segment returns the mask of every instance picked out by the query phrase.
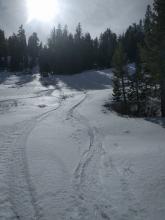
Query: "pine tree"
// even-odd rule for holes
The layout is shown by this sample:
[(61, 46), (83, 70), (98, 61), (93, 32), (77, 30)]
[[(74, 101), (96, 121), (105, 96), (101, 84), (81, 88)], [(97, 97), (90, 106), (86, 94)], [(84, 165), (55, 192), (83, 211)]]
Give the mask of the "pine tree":
[(92, 69), (94, 63), (93, 54), (93, 42), (90, 34), (88, 33), (86, 33), (83, 39), (83, 69), (86, 70)]
[(121, 38), (123, 43), (124, 49), (126, 51), (127, 55), (128, 58), (130, 63), (136, 62), (136, 60), (138, 56), (138, 50), (139, 44), (142, 44), (144, 40), (144, 33), (143, 29), (142, 20), (140, 20), (139, 24), (134, 24), (130, 26), (129, 27), (126, 31)]
[(27, 68), (28, 64), (27, 53), (27, 47), (26, 38), (25, 31), (23, 27), (23, 26), (22, 24), (19, 28), (17, 36), (18, 40), (18, 46), (17, 51), (20, 61), (19, 69), (21, 70), (25, 70), (23, 69)]
[(19, 44), (18, 39), (16, 35), (17, 34), (13, 34), (13, 35), (9, 37), (8, 42), (8, 53), (10, 58), (10, 62), (9, 67), (11, 71), (16, 71), (20, 70), (20, 57), (18, 51)]
[(5, 37), (4, 31), (0, 30), (0, 68), (5, 68), (7, 65), (7, 43)]
[(78, 23), (77, 27), (76, 28), (76, 32), (74, 37), (75, 39), (75, 41), (81, 41), (83, 35), (82, 32), (82, 28), (81, 23)]
[(113, 32), (109, 29), (108, 28), (105, 32), (100, 35), (99, 44), (99, 66), (103, 68), (110, 68), (112, 63), (112, 58), (116, 47), (117, 41), (117, 39), (116, 34), (112, 33)]
[(27, 51), (27, 47), (26, 40), (25, 29), (24, 31), (22, 24), (19, 28), (18, 32), (17, 34), (13, 34), (8, 40), (8, 52), (11, 59), (10, 62), (10, 69), (14, 71), (21, 71), (28, 67)]
[[(153, 12), (150, 6), (147, 7), (147, 10), (144, 22), (145, 39), (144, 46), (143, 45), (141, 54), (143, 65), (143, 69), (146, 75), (150, 76), (149, 80), (149, 84), (154, 88), (156, 93), (158, 83), (160, 85), (160, 89), (161, 107), (162, 116), (165, 117), (165, 51), (165, 2), (161, 0), (156, 0), (154, 1), (154, 5)], [(149, 95), (147, 96), (151, 96), (151, 94), (153, 89), (152, 89)]]
[(48, 74), (52, 72), (52, 69), (50, 61), (51, 57), (49, 56), (51, 55), (49, 49), (45, 46), (41, 48), (40, 51), (39, 61), (40, 71), (42, 76), (48, 76)]
[(113, 100), (116, 102), (121, 102), (122, 100), (122, 94), (120, 82), (119, 77), (115, 76), (114, 75), (113, 82), (113, 95), (112, 93), (113, 97)]
[(142, 67), (140, 57), (140, 52), (138, 52), (138, 56), (137, 56), (135, 64), (135, 71), (132, 73), (128, 74), (128, 86), (129, 88), (127, 92), (127, 97), (130, 105), (134, 107), (134, 112), (131, 113), (136, 113), (136, 115), (145, 114), (146, 104), (147, 106), (147, 100), (148, 90), (146, 84), (147, 84), (144, 72), (142, 71)]
[(157, 72), (158, 71), (160, 75), (160, 79), (161, 97), (161, 105), (162, 117), (165, 117), (165, 1), (163, 0), (155, 0), (154, 3), (154, 17), (155, 31), (155, 36), (157, 40), (157, 49), (156, 53), (158, 58), (157, 63), (158, 68)]
[(75, 72), (77, 72), (77, 73), (82, 71), (83, 69), (83, 55), (82, 57), (83, 51), (83, 42), (82, 38), (83, 36), (81, 24), (79, 23), (76, 28), (76, 32), (74, 36), (74, 49), (73, 53), (74, 51), (75, 61)]
[(39, 39), (37, 35), (37, 33), (34, 33), (29, 37), (28, 42), (28, 48), (29, 64), (30, 68), (32, 68), (37, 65), (37, 61), (39, 54)]
[(93, 60), (94, 68), (98, 68), (99, 64), (99, 42), (97, 36), (93, 41)]
[[(125, 107), (127, 106), (126, 88), (125, 84), (125, 80), (126, 72), (125, 67), (127, 63), (127, 58), (125, 53), (124, 50), (122, 43), (119, 41), (118, 45), (115, 51), (113, 58), (113, 65), (115, 69), (114, 68), (114, 72), (115, 78), (119, 81), (116, 81), (116, 85), (119, 86), (121, 85), (122, 97)], [(116, 89), (118, 90), (121, 88)], [(117, 99), (119, 98), (117, 97), (116, 97)], [(114, 96), (115, 98), (115, 93)]]
[(141, 57), (145, 74), (150, 75), (151, 78), (156, 81), (157, 78), (158, 80), (158, 75), (157, 70), (158, 68), (156, 60), (157, 60), (157, 56), (155, 52), (157, 51), (157, 46), (158, 44), (156, 39), (154, 35), (155, 35), (154, 20), (153, 22), (154, 15), (152, 11), (150, 4), (147, 8), (147, 9), (144, 21), (144, 42), (141, 46)]

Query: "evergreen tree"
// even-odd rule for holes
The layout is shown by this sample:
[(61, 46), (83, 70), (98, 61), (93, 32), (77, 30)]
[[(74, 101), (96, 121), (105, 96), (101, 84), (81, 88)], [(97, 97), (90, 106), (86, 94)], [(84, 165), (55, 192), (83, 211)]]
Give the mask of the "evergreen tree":
[(156, 49), (155, 53), (157, 56), (157, 64), (158, 68), (157, 71), (159, 75), (160, 79), (161, 98), (161, 106), (162, 116), (165, 117), (165, 1), (163, 0), (155, 0), (154, 3), (154, 21), (155, 33), (154, 37), (156, 38), (156, 42), (157, 44), (155, 46), (157, 50)]
[(10, 38), (9, 36), (8, 43), (8, 53), (11, 59), (10, 60), (10, 69), (14, 71), (19, 71), (23, 70), (28, 67), (27, 52), (27, 46), (26, 41), (25, 30), (24, 30), (22, 25), (21, 25), (16, 36), (16, 34), (13, 34)]
[(40, 71), (42, 76), (48, 76), (48, 74), (52, 72), (50, 58), (51, 60), (51, 55), (49, 49), (45, 46), (41, 48), (40, 51), (39, 61)]
[(147, 10), (146, 15), (144, 21), (145, 41), (141, 51), (141, 55), (143, 64), (143, 69), (145, 73), (145, 74), (149, 76), (149, 80), (150, 88), (152, 85), (153, 89), (150, 89), (150, 94), (148, 94), (148, 97), (152, 95), (152, 92), (154, 89), (156, 94), (157, 87), (158, 83), (160, 85), (160, 89), (161, 107), (162, 116), (165, 117), (165, 51), (165, 5), (164, 1), (160, 0), (155, 0), (154, 3), (154, 8), (153, 12), (150, 6), (147, 7)]
[(7, 65), (7, 43), (5, 37), (4, 31), (0, 30), (0, 68), (5, 68)]
[(83, 46), (82, 42), (83, 42), (82, 38), (83, 36), (81, 24), (79, 23), (77, 27), (76, 28), (76, 32), (74, 36), (74, 41), (75, 47), (73, 53), (74, 51), (75, 57), (75, 72), (77, 72), (77, 73), (82, 71), (83, 69), (83, 55), (82, 57), (83, 51)]
[(116, 34), (112, 33), (113, 32), (109, 29), (108, 28), (105, 32), (100, 35), (99, 44), (99, 66), (103, 68), (107, 68), (111, 67), (112, 58), (116, 47), (117, 39)]
[(18, 45), (17, 52), (20, 60), (19, 69), (21, 70), (25, 70), (23, 69), (27, 68), (28, 64), (27, 53), (27, 47), (26, 38), (25, 31), (23, 27), (23, 26), (22, 24), (19, 28), (17, 36), (18, 40)]
[(86, 33), (83, 39), (83, 68), (84, 70), (88, 70), (93, 68), (94, 61), (93, 54), (93, 42), (90, 34), (88, 33)]
[[(126, 70), (125, 68), (127, 64), (127, 58), (125, 53), (124, 50), (122, 43), (119, 40), (118, 46), (116, 48), (113, 58), (114, 73), (115, 79), (115, 86), (114, 91), (115, 93), (113, 95), (116, 100), (120, 99), (119, 98), (120, 90), (122, 91), (122, 100), (124, 103), (126, 108), (127, 104), (126, 89), (125, 82)], [(121, 85), (121, 89), (120, 87)], [(120, 88), (117, 88), (118, 87)]]
[(130, 26), (129, 27), (126, 31), (126, 33), (122, 36), (122, 40), (124, 48), (125, 52), (126, 51), (129, 62), (136, 62), (136, 60), (138, 56), (138, 49), (139, 45), (143, 43), (144, 39), (144, 33), (143, 28), (142, 21), (140, 21), (139, 24), (134, 24)]
[(118, 76), (116, 74), (113, 79), (113, 95), (112, 93), (113, 97), (113, 100), (116, 102), (121, 102), (122, 100), (122, 94), (120, 81)]
[(75, 41), (80, 42), (82, 38), (83, 34), (82, 35), (82, 30), (81, 23), (78, 23), (77, 27), (76, 28), (76, 32), (74, 37), (75, 39)]
[(97, 36), (93, 41), (93, 63), (95, 68), (98, 68), (99, 66), (99, 42)]
[(18, 39), (16, 35), (17, 34), (13, 34), (13, 35), (9, 37), (8, 42), (8, 53), (10, 57), (10, 62), (9, 66), (11, 71), (16, 71), (20, 70), (20, 57), (18, 51), (19, 44)]
[(142, 67), (140, 57), (140, 53), (139, 51), (139, 55), (136, 59), (135, 65), (135, 69), (134, 73), (132, 73), (128, 74), (128, 80), (127, 78), (128, 83), (127, 87), (129, 88), (127, 91), (127, 96), (130, 106), (133, 106), (134, 108), (134, 113), (136, 113), (136, 115), (145, 114), (148, 98), (147, 96), (149, 95), (148, 93), (148, 89), (147, 84), (148, 78), (147, 78), (142, 70)]
[(39, 39), (37, 35), (38, 34), (34, 32), (29, 38), (28, 41), (28, 52), (29, 64), (30, 68), (32, 68), (37, 65), (37, 61), (39, 54)]

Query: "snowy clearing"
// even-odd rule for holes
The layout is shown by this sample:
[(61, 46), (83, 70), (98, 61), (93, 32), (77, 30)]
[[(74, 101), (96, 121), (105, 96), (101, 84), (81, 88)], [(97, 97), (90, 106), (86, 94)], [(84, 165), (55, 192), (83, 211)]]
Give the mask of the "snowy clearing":
[(11, 75), (7, 73), (0, 73), (0, 175), (0, 219), (5, 220), (70, 220), (163, 220), (165, 215), (165, 174), (164, 170), (165, 164), (165, 130), (163, 121), (156, 119), (149, 121), (143, 119), (125, 118), (105, 109), (102, 105), (112, 96), (111, 79), (112, 74), (110, 70), (104, 71), (91, 71), (71, 76), (57, 76), (50, 79), (40, 79), (39, 74), (32, 76)]

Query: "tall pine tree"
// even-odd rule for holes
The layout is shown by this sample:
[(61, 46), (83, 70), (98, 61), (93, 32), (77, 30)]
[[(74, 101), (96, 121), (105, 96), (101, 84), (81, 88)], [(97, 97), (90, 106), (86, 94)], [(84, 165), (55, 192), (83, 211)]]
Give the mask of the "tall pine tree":
[(155, 34), (156, 32), (155, 36), (157, 40), (157, 47), (158, 51), (156, 51), (156, 53), (158, 56), (158, 67), (159, 67), (158, 71), (160, 75), (160, 80), (161, 98), (161, 106), (162, 116), (165, 117), (165, 1), (163, 0), (155, 0), (154, 3), (154, 16)]
[[(114, 73), (115, 79), (114, 83), (115, 87), (114, 89), (114, 93), (113, 95), (115, 99), (120, 99), (119, 94), (122, 94), (122, 100), (124, 103), (125, 107), (127, 106), (127, 102), (126, 89), (125, 82), (126, 70), (125, 68), (127, 64), (127, 57), (124, 50), (122, 43), (119, 40), (118, 46), (116, 48), (113, 58)], [(117, 88), (118, 87), (120, 88)]]
[(39, 39), (37, 35), (38, 34), (34, 32), (29, 38), (28, 41), (28, 53), (29, 63), (29, 67), (32, 68), (37, 65), (37, 60), (39, 56)]
[(5, 37), (4, 31), (0, 30), (0, 68), (5, 68), (7, 65), (7, 43)]

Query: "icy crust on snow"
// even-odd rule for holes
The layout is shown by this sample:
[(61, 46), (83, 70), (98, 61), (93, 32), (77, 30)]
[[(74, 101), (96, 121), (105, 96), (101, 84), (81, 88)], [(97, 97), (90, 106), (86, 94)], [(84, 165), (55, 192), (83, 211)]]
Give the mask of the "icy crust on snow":
[(111, 82), (112, 74), (110, 70), (92, 71), (70, 76), (53, 76), (42, 80), (38, 74), (22, 76), (18, 74), (12, 75), (6, 72), (0, 76), (0, 200), (0, 220), (27, 220), (31, 219), (52, 220), (56, 219), (65, 220), (161, 220), (165, 218), (165, 176), (164, 172), (165, 162), (164, 128), (160, 124), (160, 120), (154, 119), (147, 121), (143, 119), (124, 118), (111, 111), (106, 111), (103, 106), (106, 101), (111, 98), (112, 91)]

